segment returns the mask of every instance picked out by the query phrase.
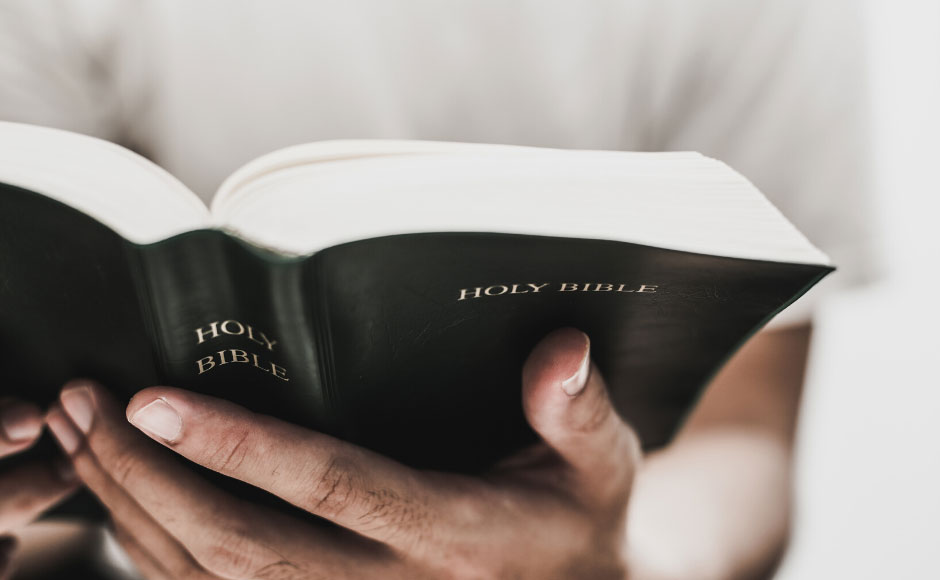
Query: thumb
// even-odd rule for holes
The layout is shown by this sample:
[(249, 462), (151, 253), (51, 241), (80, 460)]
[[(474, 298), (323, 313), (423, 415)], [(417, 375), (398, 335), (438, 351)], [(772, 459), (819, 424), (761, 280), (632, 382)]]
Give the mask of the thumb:
[(628, 492), (640, 454), (638, 439), (634, 432), (620, 417), (611, 404), (604, 380), (590, 358), (590, 341), (586, 334), (574, 328), (564, 328), (552, 332), (539, 342), (529, 356), (523, 368), (523, 406), (529, 423), (549, 446), (553, 448), (574, 471), (576, 486), (594, 497)]

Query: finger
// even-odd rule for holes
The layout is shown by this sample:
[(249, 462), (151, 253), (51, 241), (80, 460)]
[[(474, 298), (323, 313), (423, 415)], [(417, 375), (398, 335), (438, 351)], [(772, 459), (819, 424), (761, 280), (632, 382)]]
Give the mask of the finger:
[(47, 414), (46, 421), (65, 451), (72, 454), (75, 469), (88, 489), (98, 497), (108, 510), (117, 525), (125, 529), (134, 530), (138, 538), (155, 552), (159, 554), (164, 567), (180, 576), (200, 567), (182, 545), (165, 530), (120, 486), (103, 470), (94, 457), (81, 445), (82, 435), (58, 405), (54, 405)]
[[(201, 506), (210, 505), (220, 514), (232, 513), (233, 505), (222, 505), (217, 498), (213, 502), (214, 490), (195, 491), (196, 497), (188, 497), (180, 503), (180, 492), (168, 493), (160, 480), (137, 483), (136, 488), (146, 486), (143, 495), (153, 504), (160, 495), (167, 506), (158, 506), (158, 513), (163, 514), (170, 523), (169, 528), (178, 532), (183, 542), (188, 544), (193, 554), (138, 503), (102, 466), (81, 432), (59, 406), (55, 405), (49, 412), (46, 419), (53, 433), (65, 451), (71, 455), (76, 471), (89, 489), (98, 497), (109, 511), (116, 525), (123, 530), (134, 530), (139, 545), (147, 545), (152, 553), (159, 554), (162, 569), (172, 578), (198, 577), (205, 569), (193, 555), (210, 553), (215, 549), (199, 539), (219, 535), (214, 531), (220, 524), (219, 519), (202, 512)], [(171, 473), (170, 477), (178, 476), (177, 484), (193, 485), (198, 489), (204, 486), (204, 482), (187, 481), (193, 474)], [(179, 520), (173, 519), (168, 508), (175, 509), (190, 516)], [(136, 451), (129, 445), (123, 459), (115, 462), (128, 462)], [(150, 462), (159, 469), (173, 469), (168, 462)], [(229, 563), (210, 560), (206, 564), (222, 568)], [(142, 467), (123, 467), (127, 472), (140, 473)], [(130, 437), (140, 436), (128, 427)], [(191, 506), (197, 510), (194, 515)], [(140, 463), (146, 464), (147, 458)]]
[[(125, 525), (115, 523), (114, 537), (126, 554), (130, 558), (140, 575), (148, 580), (171, 580), (204, 578), (209, 579), (213, 577), (196, 566), (188, 570), (174, 569), (171, 565), (168, 569), (165, 563), (165, 558), (153, 555), (160, 550), (155, 550), (152, 545), (141, 543)], [(149, 549), (143, 545), (150, 545)]]
[(0, 458), (28, 448), (38, 439), (42, 429), (42, 414), (39, 408), (34, 405), (10, 399), (2, 399), (0, 403)]
[(523, 371), (523, 405), (528, 422), (539, 434), (574, 470), (577, 488), (588, 495), (605, 499), (611, 494), (628, 494), (640, 453), (637, 437), (615, 411), (609, 399), (605, 384), (597, 368), (590, 361), (590, 341), (584, 333), (571, 327), (551, 332), (535, 347), (525, 363)]
[[(253, 577), (263, 573), (271, 576), (301, 569), (312, 562), (325, 571), (345, 566), (348, 560), (367, 562), (370, 555), (363, 547), (342, 543), (346, 538), (326, 534), (292, 518), (240, 500), (216, 488), (187, 468), (128, 424), (113, 399), (99, 386), (86, 382), (68, 384), (59, 398), (68, 418), (60, 414), (61, 420), (51, 413), (48, 422), (53, 433), (73, 459), (77, 473), (102, 500), (126, 529), (146, 529), (147, 521), (123, 515), (135, 511), (125, 498), (129, 498), (152, 520), (155, 527), (161, 528), (180, 544), (204, 570), (226, 578)], [(160, 551), (160, 557), (172, 551), (150, 545), (151, 538), (159, 537), (159, 530), (136, 535), (141, 544)], [(185, 562), (174, 564), (186, 570)]]
[(61, 501), (78, 487), (78, 480), (66, 459), (62, 458), (55, 461), (34, 461), (14, 468), (0, 474), (0, 531), (12, 530), (29, 523), (45, 511)]
[(295, 505), (372, 539), (395, 545), (410, 543), (432, 516), (434, 495), (419, 473), (382, 456), (322, 434), (251, 412), (232, 403), (182, 390), (164, 387), (155, 387), (139, 392), (126, 408), (129, 420), (148, 435), (192, 461), (270, 492)]
[(6, 580), (11, 577), (13, 556), (16, 548), (16, 540), (11, 536), (0, 536), (0, 580)]

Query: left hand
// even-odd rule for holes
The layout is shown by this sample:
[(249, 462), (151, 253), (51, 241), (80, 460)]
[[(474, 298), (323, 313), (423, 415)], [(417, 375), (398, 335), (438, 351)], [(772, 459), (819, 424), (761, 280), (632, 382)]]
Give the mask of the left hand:
[(600, 373), (590, 362), (587, 336), (570, 328), (546, 336), (529, 357), (523, 372), (523, 402), (527, 418), (544, 442), (503, 462), (481, 478), (416, 470), (351, 444), (250, 411), (231, 403), (173, 388), (155, 387), (138, 392), (125, 411), (128, 419), (146, 435), (193, 462), (268, 491), (302, 509), (337, 523), (341, 530), (328, 530), (237, 498), (210, 485), (124, 421), (122, 411), (103, 388), (85, 381), (67, 384), (46, 421), (73, 462), (79, 476), (110, 510), (120, 542), (147, 578), (372, 578), (395, 579), (448, 578), (550, 578), (621, 579), (627, 575), (625, 536), (627, 504), (640, 453), (636, 436), (611, 407)]
[[(13, 468), (0, 470), (0, 579), (6, 579), (13, 573), (12, 568), (17, 541), (13, 536), (7, 534), (33, 521), (48, 509), (72, 493), (79, 485), (71, 464), (62, 458), (51, 460), (38, 458)], [(8, 457), (27, 450), (37, 442), (43, 429), (42, 411), (33, 404), (0, 396), (0, 458)]]

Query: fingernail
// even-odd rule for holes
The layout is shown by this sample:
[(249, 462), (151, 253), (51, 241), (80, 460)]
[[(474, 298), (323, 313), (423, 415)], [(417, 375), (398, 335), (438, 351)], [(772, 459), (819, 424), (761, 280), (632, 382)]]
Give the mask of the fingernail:
[(57, 441), (66, 453), (70, 455), (75, 453), (81, 445), (81, 435), (64, 414), (61, 411), (55, 410), (50, 412), (47, 416), (46, 422)]
[(62, 482), (67, 483), (72, 483), (78, 480), (74, 466), (68, 458), (59, 457), (54, 464), (54, 468), (58, 477), (59, 477)]
[(576, 372), (566, 379), (562, 381), (561, 386), (562, 390), (568, 395), (572, 397), (576, 396), (582, 392), (586, 385), (590, 368), (590, 342), (586, 334), (584, 335), (585, 345), (580, 363)]
[(86, 434), (90, 431), (94, 417), (94, 404), (90, 389), (86, 386), (67, 387), (62, 393), (61, 396), (62, 405), (65, 411), (80, 430)]
[(163, 398), (158, 398), (140, 409), (130, 418), (130, 422), (142, 430), (170, 442), (175, 441), (181, 432), (182, 420), (178, 412)]
[(42, 422), (40, 417), (36, 415), (36, 411), (27, 405), (16, 405), (4, 411), (0, 417), (0, 426), (6, 438), (12, 442), (17, 442), (30, 440), (35, 438), (40, 434), (42, 427)]

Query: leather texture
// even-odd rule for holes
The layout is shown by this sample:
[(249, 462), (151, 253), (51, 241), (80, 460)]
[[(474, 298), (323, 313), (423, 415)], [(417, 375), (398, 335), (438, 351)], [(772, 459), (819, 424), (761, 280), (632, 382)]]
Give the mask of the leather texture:
[[(169, 384), (225, 398), (255, 410), (342, 437), (418, 467), (474, 472), (535, 439), (521, 412), (521, 366), (533, 344), (554, 328), (573, 325), (590, 335), (594, 360), (609, 383), (618, 411), (635, 426), (646, 449), (666, 445), (714, 372), (748, 336), (833, 269), (827, 267), (716, 257), (619, 242), (488, 233), (426, 233), (384, 237), (338, 245), (301, 259), (288, 259), (216, 230), (195, 231), (144, 247), (131, 244), (92, 218), (44, 196), (0, 184), (0, 393), (49, 404), (65, 381), (76, 376), (98, 379), (124, 401), (144, 386)], [(51, 452), (47, 442), (34, 454)]]

